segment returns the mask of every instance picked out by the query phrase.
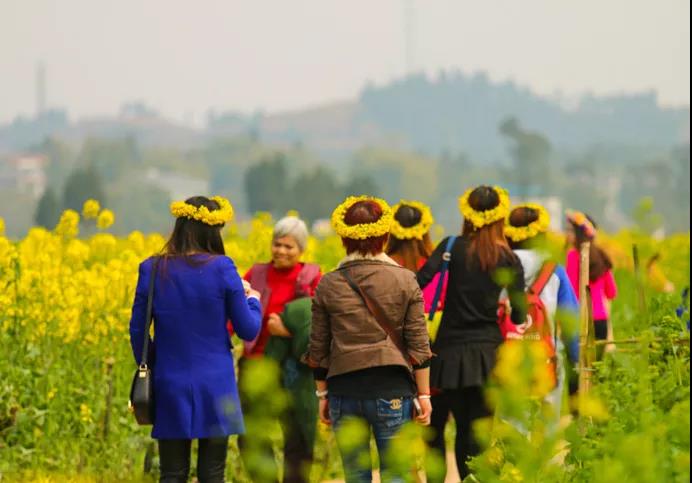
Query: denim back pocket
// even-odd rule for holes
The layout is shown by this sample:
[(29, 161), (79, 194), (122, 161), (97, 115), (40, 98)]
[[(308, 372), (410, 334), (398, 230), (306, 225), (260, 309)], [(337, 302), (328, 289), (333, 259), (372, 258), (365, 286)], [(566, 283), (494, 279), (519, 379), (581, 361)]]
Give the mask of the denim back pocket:
[(334, 397), (329, 397), (329, 416), (332, 424), (335, 424), (340, 419), (341, 415), (341, 406), (342, 398), (337, 396), (332, 396)]
[(377, 416), (379, 421), (383, 423), (388, 427), (393, 427), (402, 425), (404, 422), (404, 410), (406, 406), (406, 400), (402, 398), (388, 400), (386, 399), (377, 399)]

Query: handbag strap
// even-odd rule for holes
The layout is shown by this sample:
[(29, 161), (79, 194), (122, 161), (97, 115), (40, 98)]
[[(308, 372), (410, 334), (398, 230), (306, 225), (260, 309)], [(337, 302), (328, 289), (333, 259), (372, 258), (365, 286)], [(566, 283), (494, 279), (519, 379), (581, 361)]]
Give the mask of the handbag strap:
[(440, 275), (432, 303), (429, 315), (429, 321), (433, 321), (438, 308), (445, 282), (445, 276), (449, 268), (450, 261), (451, 263), (452, 250), (457, 238), (456, 236), (451, 236), (448, 240), (445, 251), (442, 257), (442, 263), (439, 272)]
[(371, 314), (375, 319), (380, 327), (381, 327), (403, 355), (404, 359), (413, 365), (417, 365), (419, 362), (409, 355), (398, 333), (389, 323), (386, 317), (379, 306), (372, 301), (372, 300), (354, 280), (347, 269), (341, 269), (340, 273), (354, 291), (362, 300)]
[(153, 319), (153, 304), (155, 280), (160, 259), (158, 256), (154, 260), (148, 287), (148, 293), (146, 313), (144, 338), (141, 361), (141, 366), (147, 366), (148, 362), (150, 339), (150, 332)]

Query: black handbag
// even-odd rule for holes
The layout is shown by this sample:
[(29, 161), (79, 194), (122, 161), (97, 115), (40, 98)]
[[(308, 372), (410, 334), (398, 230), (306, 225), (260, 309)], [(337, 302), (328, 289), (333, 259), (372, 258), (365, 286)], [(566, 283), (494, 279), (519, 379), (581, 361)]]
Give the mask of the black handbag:
[(153, 374), (152, 370), (149, 366), (149, 355), (150, 333), (151, 325), (153, 318), (153, 307), (154, 283), (156, 276), (159, 260), (157, 257), (154, 262), (148, 288), (148, 294), (145, 323), (144, 340), (142, 352), (141, 362), (134, 375), (130, 393), (129, 407), (139, 425), (149, 425), (153, 424), (154, 418), (154, 387)]

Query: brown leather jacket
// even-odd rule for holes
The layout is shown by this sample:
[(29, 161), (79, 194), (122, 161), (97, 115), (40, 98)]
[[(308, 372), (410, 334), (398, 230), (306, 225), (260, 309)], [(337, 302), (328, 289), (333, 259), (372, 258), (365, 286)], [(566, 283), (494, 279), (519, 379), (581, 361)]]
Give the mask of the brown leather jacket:
[[(344, 263), (339, 269), (324, 276), (319, 284), (313, 302), (313, 317), (308, 356), (311, 364), (328, 370), (328, 377), (379, 366), (398, 365), (412, 369), (411, 360), (421, 364), (432, 357), (424, 311), (424, 301), (414, 273), (397, 265), (385, 257), (374, 259), (358, 259)], [(370, 313), (362, 300), (341, 275), (339, 270), (348, 270), (354, 280), (382, 310), (391, 326), (397, 330), (410, 356), (407, 360)]]

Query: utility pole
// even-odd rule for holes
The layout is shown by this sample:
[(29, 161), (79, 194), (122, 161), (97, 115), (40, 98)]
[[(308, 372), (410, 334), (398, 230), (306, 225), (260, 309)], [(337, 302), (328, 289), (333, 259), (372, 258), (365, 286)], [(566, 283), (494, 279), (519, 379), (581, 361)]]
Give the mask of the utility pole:
[(404, 47), (406, 76), (413, 74), (416, 67), (415, 64), (415, 31), (416, 17), (414, 0), (403, 0), (404, 4), (404, 39), (405, 43)]
[(36, 68), (36, 76), (35, 80), (36, 84), (35, 86), (36, 90), (36, 116), (39, 117), (45, 112), (46, 108), (46, 72), (45, 65), (43, 61), (39, 61)]

